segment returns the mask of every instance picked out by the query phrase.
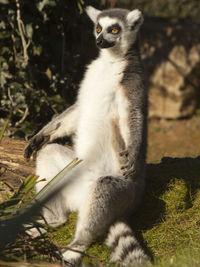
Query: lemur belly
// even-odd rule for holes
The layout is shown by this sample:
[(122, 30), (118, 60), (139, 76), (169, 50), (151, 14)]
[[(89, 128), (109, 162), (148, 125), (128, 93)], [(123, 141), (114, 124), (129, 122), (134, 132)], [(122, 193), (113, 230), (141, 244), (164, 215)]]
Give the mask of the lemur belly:
[[(78, 157), (84, 160), (91, 161), (94, 167), (101, 166), (98, 170), (102, 170), (102, 175), (110, 173), (117, 173), (119, 170), (119, 166), (115, 146), (112, 146), (113, 140), (116, 137), (113, 133), (113, 121), (116, 121), (116, 126), (119, 115), (118, 114), (118, 108), (116, 100), (116, 96), (119, 90), (119, 85), (123, 75), (124, 62), (117, 63), (119, 62), (112, 63), (108, 61), (105, 64), (105, 59), (103, 59), (104, 64), (95, 61), (88, 70), (89, 74), (85, 75), (88, 79), (83, 80), (79, 95), (80, 111), (80, 116), (78, 124), (75, 148)], [(113, 74), (117, 78), (113, 79)]]
[(87, 104), (91, 107), (87, 110), (84, 110), (80, 117), (80, 121), (78, 125), (76, 144), (76, 153), (78, 157), (84, 160), (90, 161), (94, 167), (98, 165), (98, 169), (107, 172), (112, 172), (117, 168), (116, 163), (117, 164), (115, 152), (111, 145), (113, 136), (111, 122), (114, 115), (114, 107), (109, 105), (109, 101), (103, 105), (104, 107), (99, 106), (97, 102), (94, 101)]

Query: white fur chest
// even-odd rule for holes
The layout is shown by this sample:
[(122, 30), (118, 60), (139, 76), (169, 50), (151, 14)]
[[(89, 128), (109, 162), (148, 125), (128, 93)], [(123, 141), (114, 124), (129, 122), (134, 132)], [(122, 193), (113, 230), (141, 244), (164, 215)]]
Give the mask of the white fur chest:
[(79, 111), (80, 115), (78, 124), (76, 146), (77, 155), (81, 158), (85, 158), (91, 154), (99, 155), (108, 150), (111, 140), (111, 121), (117, 114), (116, 94), (120, 87), (120, 83), (122, 79), (124, 69), (126, 65), (126, 62), (112, 57), (107, 52), (101, 54), (98, 59), (92, 62), (88, 68), (83, 81), (81, 85), (78, 99), (79, 105)]
[[(94, 60), (89, 66), (82, 83), (79, 94), (80, 105), (81, 104), (88, 102), (97, 100), (100, 105), (104, 105), (104, 100), (116, 93), (117, 89), (119, 88), (119, 84), (122, 78), (124, 69), (127, 63), (123, 60), (120, 60), (109, 55), (109, 52), (100, 54), (98, 59)], [(97, 97), (102, 97), (101, 100)]]

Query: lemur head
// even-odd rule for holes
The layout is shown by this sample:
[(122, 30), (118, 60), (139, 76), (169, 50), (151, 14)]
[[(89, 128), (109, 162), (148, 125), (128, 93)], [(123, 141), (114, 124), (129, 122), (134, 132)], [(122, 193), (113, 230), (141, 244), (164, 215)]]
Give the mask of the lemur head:
[(143, 17), (141, 12), (137, 9), (130, 11), (123, 9), (115, 8), (102, 11), (96, 9), (89, 5), (86, 9), (87, 14), (94, 23), (95, 27), (95, 31), (96, 43), (98, 47), (103, 49), (108, 48), (114, 51), (120, 51), (126, 53), (130, 47), (136, 40), (138, 31), (140, 27), (143, 22)]

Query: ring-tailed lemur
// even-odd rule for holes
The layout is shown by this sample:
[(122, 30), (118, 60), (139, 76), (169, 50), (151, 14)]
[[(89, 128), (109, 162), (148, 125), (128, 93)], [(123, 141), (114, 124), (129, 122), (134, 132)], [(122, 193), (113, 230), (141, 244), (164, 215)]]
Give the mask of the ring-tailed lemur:
[[(46, 143), (50, 142), (59, 137), (75, 134), (75, 140), (74, 151), (57, 144), (49, 144), (38, 153), (36, 164), (36, 174), (48, 181), (76, 157), (84, 160), (66, 175), (65, 179), (68, 183), (47, 205), (43, 212), (47, 222), (51, 225), (58, 226), (66, 221), (68, 212), (78, 211), (78, 218), (75, 236), (70, 246), (75, 249), (83, 251), (99, 237), (105, 235), (108, 231), (107, 245), (112, 249), (111, 262), (122, 262), (124, 266), (136, 263), (145, 263), (147, 257), (134, 237), (130, 228), (126, 223), (127, 218), (136, 210), (143, 194), (145, 182), (145, 162), (147, 131), (147, 92), (144, 80), (144, 73), (140, 57), (138, 43), (138, 32), (143, 21), (142, 13), (138, 10), (112, 9), (100, 11), (92, 7), (87, 7), (86, 12), (94, 23), (96, 40), (97, 45), (100, 49), (100, 55), (88, 66), (81, 85), (76, 103), (48, 124), (30, 140), (25, 150), (25, 157), (29, 158), (33, 152), (37, 151)], [(63, 252), (64, 259), (68, 262), (75, 263), (82, 257), (79, 253), (67, 250)], [(48, 182), (39, 182), (36, 187), (37, 192)]]

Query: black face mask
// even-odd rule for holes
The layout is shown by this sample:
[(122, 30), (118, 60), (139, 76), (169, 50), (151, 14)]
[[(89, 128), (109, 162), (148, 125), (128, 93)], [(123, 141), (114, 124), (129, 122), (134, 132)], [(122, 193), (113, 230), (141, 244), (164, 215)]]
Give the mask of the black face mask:
[(96, 40), (96, 43), (99, 48), (106, 48), (113, 47), (115, 44), (115, 42), (109, 42), (103, 38), (103, 37), (102, 33)]

